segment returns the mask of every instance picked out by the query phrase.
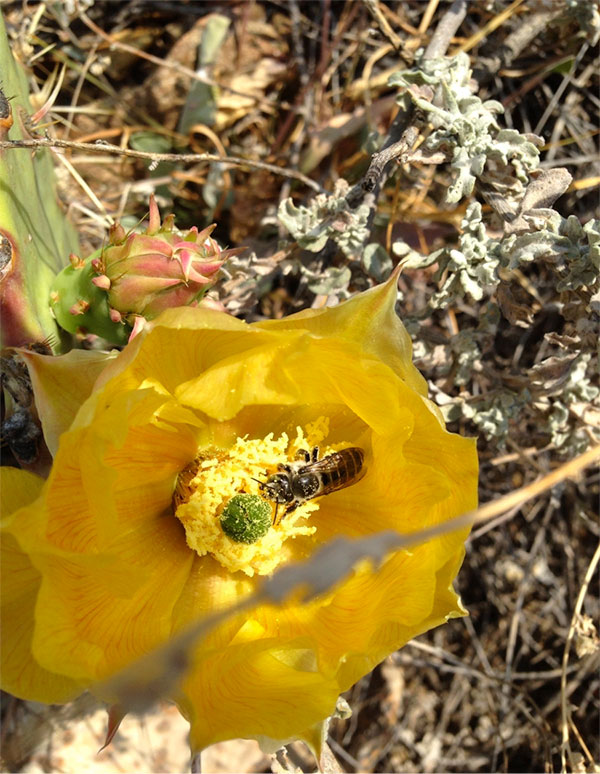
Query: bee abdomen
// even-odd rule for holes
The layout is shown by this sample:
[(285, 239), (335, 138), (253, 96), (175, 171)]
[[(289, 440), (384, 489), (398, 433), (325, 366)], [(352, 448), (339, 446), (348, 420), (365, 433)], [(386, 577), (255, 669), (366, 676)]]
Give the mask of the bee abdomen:
[(330, 458), (333, 464), (326, 470), (321, 471), (320, 476), (323, 490), (328, 492), (343, 488), (357, 482), (362, 475), (362, 471), (364, 459), (364, 451), (358, 447), (351, 447), (332, 454)]
[(364, 451), (358, 447), (351, 447), (343, 451), (348, 471), (349, 477), (354, 479), (362, 470), (364, 459)]

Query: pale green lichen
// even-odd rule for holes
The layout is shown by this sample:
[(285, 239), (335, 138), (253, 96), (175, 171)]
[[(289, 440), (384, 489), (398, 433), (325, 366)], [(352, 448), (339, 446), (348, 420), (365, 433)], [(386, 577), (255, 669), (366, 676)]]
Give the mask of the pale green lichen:
[(362, 255), (362, 265), (367, 274), (372, 277), (379, 283), (385, 281), (389, 276), (393, 268), (393, 264), (391, 258), (383, 246), (377, 243), (370, 243), (365, 246)]
[(474, 371), (481, 370), (481, 362), (482, 352), (480, 346), (480, 341), (481, 335), (477, 330), (469, 329), (465, 329), (451, 338), (450, 345), (451, 350), (454, 355), (454, 362), (456, 370), (454, 376), (454, 381), (457, 385), (461, 386), (469, 384), (473, 377)]
[(550, 210), (537, 230), (530, 233), (519, 235), (512, 234), (503, 238), (494, 249), (499, 250), (503, 264), (508, 268), (513, 268), (529, 262), (544, 261), (554, 267), (558, 277), (556, 289), (560, 292), (577, 289), (584, 286), (594, 290), (598, 287), (600, 275), (600, 220), (590, 220), (583, 226), (575, 215), (565, 218), (555, 211)]
[[(561, 380), (558, 389), (553, 388), (551, 379), (542, 379), (516, 390), (501, 388), (491, 396), (447, 395), (439, 389), (436, 397), (447, 419), (469, 419), (501, 449), (514, 422), (528, 422), (563, 454), (579, 453), (600, 437), (600, 433), (592, 420), (586, 421), (586, 411), (582, 409), (578, 418), (572, 407), (597, 406), (599, 389), (593, 383), (598, 357), (589, 351), (597, 346), (598, 310), (595, 305), (600, 289), (600, 221), (591, 221), (582, 226), (575, 216), (564, 218), (551, 209), (537, 209), (523, 215), (519, 227), (530, 225), (532, 232), (506, 233), (499, 238), (488, 237), (482, 221), (482, 210), (477, 202), (467, 208), (457, 248), (446, 247), (427, 256), (421, 256), (403, 243), (394, 245), (395, 252), (404, 253), (403, 265), (408, 268), (423, 268), (437, 262), (438, 269), (434, 277), (442, 286), (429, 300), (429, 310), (444, 309), (469, 297), (478, 302), (490, 297), (491, 302), (482, 307), (477, 327), (460, 331), (443, 344), (428, 347), (416, 320), (407, 327), (415, 338), (415, 356), (442, 376), (451, 375), (453, 384), (467, 388), (477, 372), (481, 370), (485, 339), (497, 331), (499, 311), (493, 300), (500, 285), (512, 271), (533, 262), (543, 263), (554, 278), (555, 290), (561, 301), (557, 309), (574, 327), (570, 345), (580, 357), (571, 368), (568, 381)], [(526, 384), (528, 376), (515, 376), (514, 381)], [(537, 367), (550, 370), (543, 360)]]
[(436, 59), (419, 59), (417, 67), (393, 74), (389, 80), (389, 85), (398, 86), (408, 93), (414, 105), (426, 113), (434, 128), (421, 150), (431, 153), (443, 151), (452, 170), (454, 178), (446, 193), (446, 203), (454, 203), (471, 194), (477, 179), (486, 182), (488, 172), (493, 182), (496, 165), (504, 166), (513, 180), (512, 184), (503, 186), (503, 196), (519, 198), (528, 182), (530, 173), (539, 165), (539, 139), (533, 135), (524, 135), (512, 129), (501, 129), (495, 117), (505, 110), (499, 102), (492, 100), (483, 101), (472, 93), (470, 61), (467, 54), (460, 53), (453, 57)]
[(561, 383), (560, 393), (542, 402), (542, 406), (548, 409), (546, 424), (552, 440), (556, 447), (569, 453), (580, 453), (587, 448), (592, 440), (600, 441), (600, 428), (587, 423), (583, 420), (574, 422), (572, 408), (580, 404), (588, 404), (600, 411), (600, 389), (592, 383), (594, 366), (594, 360), (591, 353), (584, 353), (575, 360), (569, 371), (567, 379)]
[(478, 302), (485, 296), (490, 296), (501, 281), (500, 270), (518, 268), (527, 263), (544, 261), (556, 275), (556, 289), (559, 293), (586, 287), (594, 294), (600, 286), (600, 220), (591, 220), (583, 226), (575, 216), (564, 218), (553, 210), (546, 210), (543, 218), (531, 225), (538, 230), (519, 234), (507, 233), (499, 239), (488, 236), (482, 218), (482, 207), (477, 201), (467, 207), (457, 247), (447, 246), (426, 256), (421, 255), (399, 240), (393, 246), (394, 253), (403, 257), (402, 264), (406, 269), (422, 269), (437, 263), (438, 267), (433, 279), (442, 283), (440, 289), (430, 298), (430, 308), (441, 308), (467, 296)]
[(305, 267), (303, 272), (304, 277), (308, 279), (308, 287), (310, 291), (316, 294), (327, 295), (331, 295), (335, 293), (342, 298), (347, 298), (351, 295), (348, 291), (348, 286), (351, 279), (351, 269), (347, 266), (340, 267), (329, 267), (321, 272), (312, 272)]
[(531, 399), (530, 394), (526, 391), (518, 393), (505, 389), (497, 392), (492, 396), (469, 401), (462, 398), (451, 399), (440, 407), (446, 421), (458, 420), (460, 418), (471, 420), (488, 440), (494, 440), (498, 448), (503, 448), (510, 431), (511, 422), (516, 422), (520, 417), (524, 407)]
[(591, 353), (585, 353), (572, 360), (569, 367), (553, 387), (544, 381), (540, 382), (532, 381), (530, 386), (517, 391), (502, 388), (489, 395), (465, 397), (461, 395), (453, 398), (438, 390), (436, 397), (446, 421), (469, 419), (489, 440), (493, 440), (499, 449), (503, 449), (512, 424), (528, 422), (535, 427), (535, 434), (546, 443), (551, 444), (564, 456), (571, 456), (582, 452), (594, 443), (600, 442), (600, 430), (596, 420), (600, 412), (600, 389), (593, 383), (597, 362)]
[[(498, 123), (503, 107), (493, 100), (483, 101), (474, 94), (468, 55), (428, 60), (420, 53), (414, 68), (393, 75), (389, 83), (400, 88), (398, 100), (406, 109), (410, 102), (425, 114), (433, 128), (414, 156), (423, 163), (446, 163), (453, 177), (444, 197), (451, 204), (478, 193), (504, 221), (501, 231), (497, 219), (489, 232), (480, 202), (469, 201), (456, 242), (423, 256), (400, 239), (392, 247), (405, 270), (435, 268), (433, 278), (437, 285), (426, 306), (404, 321), (414, 343), (414, 356), (419, 365), (434, 374), (433, 393), (447, 420), (469, 420), (499, 449), (517, 427), (533, 433), (540, 444), (551, 444), (565, 454), (585, 448), (598, 433), (585, 411), (598, 403), (598, 391), (593, 382), (598, 356), (591, 353), (597, 342), (598, 314), (600, 310), (600, 220), (582, 224), (573, 216), (564, 218), (551, 207), (568, 188), (572, 178), (566, 169), (539, 169), (541, 138), (502, 127)], [(354, 277), (361, 268), (366, 276), (380, 282), (388, 276), (392, 263), (384, 248), (374, 243), (366, 246), (367, 205), (349, 211), (345, 197), (347, 186), (340, 182), (331, 196), (316, 197), (308, 207), (296, 207), (289, 200), (280, 206), (279, 219), (303, 248), (317, 253), (331, 238), (352, 260), (360, 248), (361, 265), (353, 264)], [(543, 267), (549, 291), (554, 290), (556, 310), (565, 318), (565, 333), (548, 339), (548, 353), (524, 374), (517, 348), (513, 373), (505, 374), (487, 357), (504, 315), (510, 325), (523, 328), (520, 347), (527, 348), (527, 332), (542, 303), (549, 301), (528, 290), (525, 270), (532, 263)], [(314, 263), (297, 267), (298, 278), (314, 292), (347, 298), (350, 266), (322, 267)], [(421, 323), (434, 312), (443, 316), (452, 307), (478, 316), (472, 328), (462, 329), (447, 338)], [(572, 1), (573, 10), (585, 9), (585, 0)], [(509, 346), (518, 340), (510, 333)]]
[(336, 182), (333, 194), (319, 194), (307, 205), (296, 206), (290, 198), (282, 201), (277, 212), (279, 220), (303, 249), (315, 252), (322, 250), (330, 238), (349, 257), (354, 257), (362, 248), (369, 234), (367, 223), (370, 210), (368, 205), (364, 203), (352, 210), (346, 200), (349, 188), (347, 182), (341, 179)]
[(482, 218), (482, 207), (477, 201), (469, 206), (461, 224), (462, 230), (457, 248), (445, 247), (426, 256), (421, 255), (413, 250), (407, 251), (405, 243), (399, 242), (394, 243), (393, 250), (397, 255), (405, 254), (401, 264), (408, 269), (423, 269), (437, 262), (438, 268), (434, 276), (434, 280), (442, 283), (439, 291), (432, 296), (430, 303), (431, 308), (442, 308), (453, 302), (468, 295), (474, 300), (479, 301), (486, 295), (490, 295), (499, 282), (498, 269), (500, 264), (499, 241), (488, 238)]

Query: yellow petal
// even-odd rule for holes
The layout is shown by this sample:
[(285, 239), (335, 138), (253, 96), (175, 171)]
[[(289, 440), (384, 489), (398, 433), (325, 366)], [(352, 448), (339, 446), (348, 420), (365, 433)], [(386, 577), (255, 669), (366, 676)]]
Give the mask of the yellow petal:
[(40, 494), (44, 483), (44, 479), (30, 472), (3, 465), (0, 469), (0, 511), (3, 521), (20, 508), (33, 502)]
[(385, 283), (370, 289), (334, 307), (305, 310), (278, 320), (270, 320), (254, 323), (253, 327), (271, 331), (290, 330), (304, 330), (317, 337), (337, 338), (358, 345), (365, 353), (389, 365), (410, 388), (423, 395), (427, 394), (426, 382), (412, 363), (412, 344), (410, 337), (395, 311), (399, 270), (395, 270)]
[(412, 398), (415, 394), (399, 379), (391, 368), (372, 358), (364, 356), (356, 345), (328, 339), (318, 339), (301, 332), (277, 337), (271, 336), (265, 345), (232, 355), (183, 383), (174, 390), (179, 401), (221, 421), (232, 419), (246, 407), (254, 405), (299, 406), (326, 404), (349, 409), (376, 431), (382, 433), (397, 431), (400, 443), (409, 431), (412, 421), (405, 409), (403, 397), (405, 393)]
[(465, 556), (465, 549), (462, 543), (454, 553), (449, 555), (446, 561), (436, 573), (436, 591), (434, 607), (429, 618), (425, 623), (424, 631), (439, 625), (452, 618), (462, 617), (468, 614), (453, 586), (453, 582), (456, 577)]
[(224, 358), (202, 373), (182, 382), (176, 389), (175, 394), (181, 402), (199, 409), (208, 415), (221, 421), (232, 419), (244, 406), (260, 404), (283, 405), (302, 402), (302, 396), (297, 385), (287, 374), (281, 364), (285, 357), (302, 346), (299, 336), (288, 337), (278, 342), (268, 335), (266, 344), (248, 350), (248, 346), (239, 352)]
[(43, 576), (38, 596), (33, 651), (38, 661), (47, 668), (83, 682), (103, 679), (167, 639), (171, 632), (172, 611), (186, 582), (193, 560), (193, 554), (187, 547), (179, 524), (173, 519), (166, 518), (140, 524), (125, 537), (120, 536), (116, 546), (108, 547), (105, 553), (91, 557), (48, 552), (32, 554), (32, 560)]
[(416, 465), (403, 459), (393, 460), (380, 456), (380, 452), (375, 443), (373, 457), (367, 458), (367, 473), (361, 481), (349, 488), (333, 493), (322, 500), (319, 511), (314, 518), (314, 523), (318, 525), (317, 542), (326, 542), (337, 535), (360, 536), (391, 529), (407, 534), (437, 523), (437, 512), (434, 507), (449, 495), (448, 481), (439, 472), (430, 466)]
[[(28, 547), (33, 551), (41, 535), (56, 549), (81, 553), (98, 551), (113, 543), (117, 535), (128, 532), (138, 521), (156, 518), (170, 508), (177, 475), (195, 455), (200, 428), (177, 424), (170, 418), (178, 415), (165, 408), (164, 397), (155, 402), (153, 393), (137, 392), (137, 400), (118, 401), (96, 421), (93, 432), (89, 427), (73, 429), (63, 435), (47, 485), (47, 495), (29, 529)], [(164, 408), (168, 418), (162, 422), (161, 412)]]
[(34, 389), (36, 406), (42, 425), (45, 441), (52, 455), (56, 453), (59, 436), (68, 429), (81, 405), (90, 395), (96, 380), (106, 365), (117, 354), (80, 350), (73, 350), (65, 355), (54, 357), (38, 354), (29, 350), (19, 350), (27, 365)]
[(182, 383), (223, 359), (260, 343), (253, 332), (247, 324), (228, 315), (205, 309), (181, 307), (165, 311), (128, 345), (103, 373), (98, 386), (107, 389), (107, 395), (130, 389), (135, 389), (151, 375), (171, 393)]
[[(259, 583), (257, 576), (251, 578), (243, 573), (231, 573), (210, 556), (200, 557), (193, 553), (194, 560), (185, 585), (173, 611), (173, 630), (178, 631), (188, 626), (192, 621), (199, 620), (203, 617), (229, 608), (255, 591)], [(240, 623), (236, 620), (218, 628), (210, 637), (211, 647), (220, 647), (230, 641), (240, 628)]]
[[(284, 359), (291, 354), (301, 357), (308, 344), (306, 337), (324, 344), (337, 341), (337, 352), (349, 345), (371, 359), (383, 361), (411, 388), (425, 395), (425, 382), (412, 363), (410, 338), (394, 312), (397, 277), (384, 284), (331, 309), (306, 311), (285, 319), (249, 325), (214, 311), (203, 309), (176, 309), (163, 313), (153, 324), (143, 341), (127, 354), (127, 361), (121, 356), (105, 370), (101, 381), (118, 372), (117, 378), (110, 382), (111, 392), (134, 388), (151, 372), (158, 382), (188, 405), (198, 405), (193, 394), (203, 394), (202, 410), (221, 420), (231, 418), (241, 406), (256, 403), (279, 405), (301, 402), (298, 386), (286, 376)], [(311, 364), (306, 362), (304, 371), (310, 371)], [(187, 334), (184, 340), (180, 333), (184, 328)], [(324, 350), (320, 356), (329, 357)]]
[(229, 646), (225, 652), (214, 653), (198, 662), (184, 682), (178, 703), (191, 724), (190, 742), (193, 749), (202, 749), (212, 742), (239, 736), (247, 738), (268, 737), (272, 739), (283, 740), (295, 737), (302, 729), (309, 728), (318, 720), (326, 717), (334, 710), (339, 693), (337, 680), (326, 678), (306, 662), (303, 643), (291, 643), (281, 647), (271, 640), (260, 640), (255, 642)]
[(34, 611), (40, 583), (40, 575), (8, 529), (19, 521), (18, 509), (29, 504), (40, 494), (43, 484), (42, 479), (28, 472), (3, 466), (0, 470), (0, 488), (3, 523), (1, 532), (0, 585), (0, 626), (2, 633), (2, 647), (0, 651), (0, 676), (2, 689), (16, 696), (37, 701), (57, 703), (69, 700), (81, 692), (81, 686), (68, 679), (50, 672), (40, 666), (33, 657), (31, 647), (34, 625)]

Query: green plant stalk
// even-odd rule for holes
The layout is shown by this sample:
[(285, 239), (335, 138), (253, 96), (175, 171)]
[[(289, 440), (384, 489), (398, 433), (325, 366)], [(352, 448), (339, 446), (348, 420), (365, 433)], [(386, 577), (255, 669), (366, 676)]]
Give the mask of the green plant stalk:
[[(68, 262), (69, 253), (78, 251), (77, 234), (68, 221), (59, 204), (56, 193), (54, 169), (51, 153), (46, 150), (31, 151), (23, 149), (2, 149), (0, 153), (0, 310), (2, 315), (1, 346), (20, 346), (35, 342), (47, 341), (56, 351), (61, 348), (61, 335), (49, 305), (50, 288), (55, 276)], [(12, 111), (13, 125), (7, 130), (0, 127), (0, 137), (16, 140), (29, 136), (23, 121), (31, 112), (27, 79), (21, 67), (15, 60), (10, 49), (3, 20), (0, 14), (0, 71), (2, 78), (0, 85)]]

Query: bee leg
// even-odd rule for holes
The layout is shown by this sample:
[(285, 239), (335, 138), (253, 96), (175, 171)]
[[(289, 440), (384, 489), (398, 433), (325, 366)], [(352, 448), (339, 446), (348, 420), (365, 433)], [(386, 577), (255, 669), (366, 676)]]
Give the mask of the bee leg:
[(272, 526), (276, 526), (278, 522), (277, 518), (278, 514), (278, 506), (279, 504), (276, 500), (275, 503), (275, 512), (272, 523)]
[(300, 503), (296, 501), (291, 502), (286, 508), (283, 517), (282, 515), (282, 519), (290, 513), (291, 513), (296, 510), (296, 509)]
[(319, 457), (319, 448), (320, 447), (316, 446), (312, 449), (310, 460), (313, 462), (317, 462)]
[(311, 456), (309, 452), (304, 449), (300, 449), (296, 452), (295, 456), (295, 460), (302, 460), (307, 463), (311, 461)]
[(288, 464), (287, 464), (282, 463), (278, 464), (277, 468), (279, 471), (283, 471), (288, 473), (292, 473), (292, 469), (290, 465)]

